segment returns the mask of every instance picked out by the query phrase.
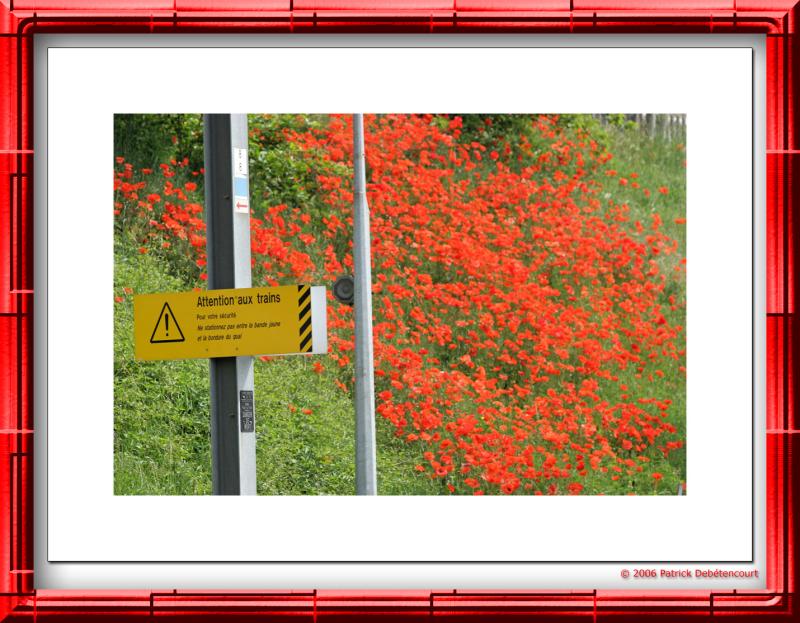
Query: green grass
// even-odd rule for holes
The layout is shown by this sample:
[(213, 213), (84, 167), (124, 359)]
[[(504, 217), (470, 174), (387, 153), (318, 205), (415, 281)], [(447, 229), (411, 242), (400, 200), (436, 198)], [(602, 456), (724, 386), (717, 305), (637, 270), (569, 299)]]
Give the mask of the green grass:
[[(132, 296), (125, 296), (123, 302), (115, 304), (114, 379), (115, 451), (115, 494), (206, 494), (211, 492), (211, 462), (209, 440), (209, 392), (208, 365), (205, 360), (190, 360), (142, 362), (134, 360)], [(177, 291), (186, 287), (177, 278), (166, 275), (159, 269), (156, 259), (148, 255), (138, 255), (132, 247), (118, 244), (116, 248), (115, 294), (124, 295), (123, 287), (129, 287), (135, 292)]]
[[(686, 138), (668, 141), (659, 137), (651, 138), (638, 130), (621, 126), (607, 128), (614, 157), (609, 165), (618, 171), (620, 177), (630, 178), (631, 173), (638, 173), (636, 180), (643, 188), (651, 189), (651, 197), (645, 198), (640, 189), (633, 189), (630, 184), (615, 194), (615, 202), (629, 202), (632, 219), (648, 223), (654, 214), (658, 214), (663, 221), (662, 230), (679, 244), (673, 255), (662, 255), (658, 263), (660, 269), (666, 276), (665, 296), (674, 296), (679, 308), (674, 311), (667, 310), (665, 315), (669, 323), (684, 325), (684, 330), (676, 341), (679, 348), (686, 350), (686, 272), (675, 272), (675, 267), (687, 256), (686, 241), (687, 224), (676, 223), (675, 219), (686, 218)], [(678, 369), (679, 363), (664, 358), (662, 368), (666, 375), (662, 378), (654, 377), (653, 384), (630, 373), (620, 379), (629, 385), (633, 396), (649, 392), (653, 395), (670, 396), (674, 403), (670, 410), (680, 438), (687, 441), (686, 394), (686, 374)], [(679, 483), (686, 481), (686, 442), (683, 447), (672, 451), (667, 459), (657, 458), (647, 471), (660, 471), (665, 475), (659, 486), (659, 492), (676, 493)], [(631, 490), (652, 487), (652, 481), (637, 482), (626, 483)], [(669, 190), (666, 195), (657, 191), (663, 185)]]

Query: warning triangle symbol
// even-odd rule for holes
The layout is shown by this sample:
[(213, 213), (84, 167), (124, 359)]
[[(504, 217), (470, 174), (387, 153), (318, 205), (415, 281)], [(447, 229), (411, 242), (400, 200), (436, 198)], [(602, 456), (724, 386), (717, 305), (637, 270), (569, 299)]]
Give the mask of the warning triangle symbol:
[(168, 303), (165, 302), (151, 336), (150, 343), (159, 343), (182, 342), (186, 340), (175, 317)]

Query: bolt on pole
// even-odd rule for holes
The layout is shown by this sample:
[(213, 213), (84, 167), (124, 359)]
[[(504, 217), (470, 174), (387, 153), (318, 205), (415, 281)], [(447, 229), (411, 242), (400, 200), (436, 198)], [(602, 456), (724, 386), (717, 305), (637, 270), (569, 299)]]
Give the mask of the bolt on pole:
[(354, 263), (355, 360), (356, 459), (356, 495), (377, 495), (375, 432), (374, 379), (370, 237), (369, 214), (366, 191), (363, 114), (355, 114), (353, 118), (354, 142), (354, 237), (353, 241)]
[[(205, 114), (204, 119), (205, 196), (208, 289), (251, 288), (250, 212), (249, 208), (247, 115), (241, 114)], [(256, 495), (255, 423), (253, 357), (214, 357), (209, 359), (211, 412), (212, 490), (214, 495)]]

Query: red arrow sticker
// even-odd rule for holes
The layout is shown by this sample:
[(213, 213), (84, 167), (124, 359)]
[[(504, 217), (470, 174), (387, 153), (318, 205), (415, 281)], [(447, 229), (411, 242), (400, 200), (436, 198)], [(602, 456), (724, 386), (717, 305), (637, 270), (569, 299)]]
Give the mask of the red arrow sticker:
[(249, 205), (249, 198), (245, 196), (234, 196), (234, 211), (238, 213), (249, 213), (250, 210)]

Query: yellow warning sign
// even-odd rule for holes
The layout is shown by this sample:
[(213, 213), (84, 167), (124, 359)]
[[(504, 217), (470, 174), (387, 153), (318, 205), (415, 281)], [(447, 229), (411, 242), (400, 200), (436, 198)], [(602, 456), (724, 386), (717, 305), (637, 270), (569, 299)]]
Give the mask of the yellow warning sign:
[(326, 303), (325, 288), (301, 285), (266, 288), (233, 289), (138, 295), (134, 297), (134, 330), (136, 359), (147, 360), (221, 357), (255, 355), (327, 353)]

